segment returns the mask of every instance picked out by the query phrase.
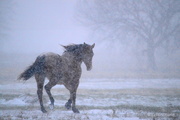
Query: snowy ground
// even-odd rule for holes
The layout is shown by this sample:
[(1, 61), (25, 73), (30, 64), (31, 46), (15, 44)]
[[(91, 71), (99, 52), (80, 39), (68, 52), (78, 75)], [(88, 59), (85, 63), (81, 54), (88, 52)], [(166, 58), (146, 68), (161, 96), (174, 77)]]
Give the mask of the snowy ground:
[(69, 97), (69, 92), (62, 86), (57, 85), (52, 89), (52, 93), (55, 99), (55, 110), (50, 110), (48, 106), (49, 104), (49, 100), (47, 95), (44, 90), (44, 103), (48, 113), (44, 114), (40, 111), (39, 104), (36, 93), (36, 84), (33, 78), (26, 82), (19, 81), (9, 82), (4, 82), (0, 84), (0, 119), (14, 119), (12, 120), (21, 119), (30, 119), (28, 120), (36, 119), (50, 120), (48, 119), (68, 120), (112, 120), (110, 119), (117, 120), (121, 119), (126, 120), (136, 120), (143, 119), (150, 120), (154, 119), (161, 120), (161, 119), (168, 120), (180, 120), (180, 79), (83, 79), (81, 80), (77, 94), (77, 107), (80, 111), (80, 114), (75, 114), (70, 110), (65, 109), (64, 105), (67, 101)]

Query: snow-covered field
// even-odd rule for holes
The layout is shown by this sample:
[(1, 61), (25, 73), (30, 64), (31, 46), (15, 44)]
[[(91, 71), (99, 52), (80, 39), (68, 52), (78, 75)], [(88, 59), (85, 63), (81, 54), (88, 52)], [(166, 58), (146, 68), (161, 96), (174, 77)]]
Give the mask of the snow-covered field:
[(31, 120), (34, 119), (47, 120), (51, 119), (66, 120), (117, 120), (121, 119), (126, 120), (140, 120), (138, 119), (154, 120), (158, 119), (171, 120), (180, 119), (180, 79), (116, 79), (81, 79), (81, 80), (77, 94), (77, 107), (80, 111), (80, 114), (75, 114), (70, 110), (65, 109), (64, 105), (67, 101), (69, 97), (69, 93), (63, 86), (57, 85), (52, 89), (52, 93), (55, 99), (55, 110), (50, 110), (48, 106), (49, 104), (49, 100), (47, 95), (44, 90), (44, 104), (49, 113), (43, 114), (40, 110), (38, 99), (36, 93), (36, 84), (33, 78), (26, 82), (20, 81), (8, 82), (4, 82), (0, 84), (0, 119), (14, 120), (19, 119), (27, 119)]

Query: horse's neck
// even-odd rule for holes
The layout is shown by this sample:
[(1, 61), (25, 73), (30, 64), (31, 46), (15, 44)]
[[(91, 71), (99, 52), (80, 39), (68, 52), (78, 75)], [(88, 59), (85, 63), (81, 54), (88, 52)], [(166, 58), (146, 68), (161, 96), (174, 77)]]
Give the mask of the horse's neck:
[(82, 61), (83, 60), (78, 59), (78, 56), (74, 56), (73, 53), (66, 52), (61, 56), (68, 61), (68, 63), (72, 64), (76, 64), (81, 65)]

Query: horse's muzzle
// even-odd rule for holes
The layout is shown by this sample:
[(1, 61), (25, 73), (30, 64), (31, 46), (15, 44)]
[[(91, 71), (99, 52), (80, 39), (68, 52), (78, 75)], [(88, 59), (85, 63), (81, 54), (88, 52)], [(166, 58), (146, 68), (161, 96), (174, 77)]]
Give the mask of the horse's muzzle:
[(90, 67), (87, 67), (87, 71), (90, 71), (92, 68), (92, 66), (88, 66)]

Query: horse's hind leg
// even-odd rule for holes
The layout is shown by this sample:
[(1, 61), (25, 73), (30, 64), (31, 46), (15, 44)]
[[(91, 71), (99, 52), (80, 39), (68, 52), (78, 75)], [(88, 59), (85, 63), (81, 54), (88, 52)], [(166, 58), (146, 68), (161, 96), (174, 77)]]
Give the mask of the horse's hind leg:
[(37, 84), (37, 93), (39, 101), (41, 107), (41, 111), (44, 113), (46, 113), (47, 112), (44, 107), (43, 104), (42, 96), (43, 94), (43, 88), (44, 84), (45, 76), (44, 74), (36, 74), (35, 77)]
[(52, 87), (56, 85), (56, 82), (52, 82), (50, 81), (45, 85), (45, 89), (48, 95), (51, 102), (50, 107), (50, 109), (53, 109), (54, 107), (54, 98), (52, 96), (51, 91), (50, 91)]

